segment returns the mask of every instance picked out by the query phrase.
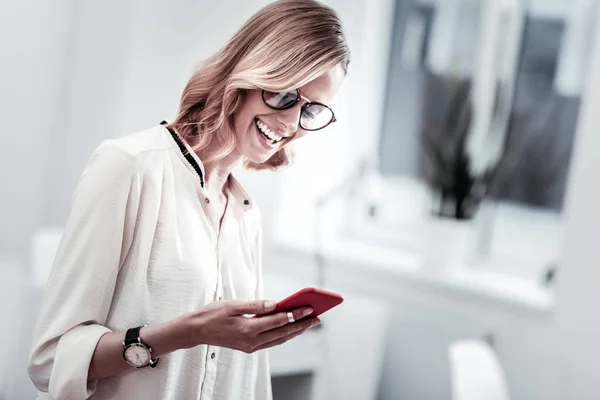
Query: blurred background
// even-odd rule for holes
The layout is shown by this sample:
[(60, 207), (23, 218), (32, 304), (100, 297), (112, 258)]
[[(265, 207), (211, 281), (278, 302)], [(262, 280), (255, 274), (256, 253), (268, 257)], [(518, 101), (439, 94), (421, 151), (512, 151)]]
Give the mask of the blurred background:
[[(347, 81), (332, 106), (339, 122), (298, 143), (295, 165), (278, 172), (238, 172), (238, 176), (259, 203), (265, 221), (265, 275), (267, 297), (278, 300), (303, 287), (316, 286), (341, 292), (347, 301), (324, 316), (322, 326), (270, 352), (275, 399), (482, 400), (583, 400), (599, 398), (600, 324), (600, 247), (598, 243), (600, 183), (600, 27), (596, 0), (326, 0), (342, 17), (353, 54)], [(7, 0), (0, 2), (0, 113), (2, 124), (0, 155), (0, 399), (33, 399), (36, 392), (25, 371), (38, 306), (68, 211), (72, 193), (89, 155), (102, 140), (142, 130), (175, 116), (181, 91), (196, 65), (227, 41), (236, 29), (269, 0), (171, 0), (109, 0), (98, 2), (67, 0)]]

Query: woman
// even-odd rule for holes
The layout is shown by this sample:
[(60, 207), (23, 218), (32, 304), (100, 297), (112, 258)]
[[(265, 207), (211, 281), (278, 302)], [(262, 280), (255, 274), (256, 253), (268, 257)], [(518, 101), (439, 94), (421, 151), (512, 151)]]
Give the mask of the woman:
[[(254, 169), (281, 167), (289, 162), (291, 143), (336, 121), (329, 104), (343, 81), (350, 56), (338, 16), (333, 10), (313, 0), (285, 0), (272, 3), (253, 16), (216, 55), (209, 59), (191, 78), (183, 93), (177, 118), (170, 124), (164, 123), (145, 131), (103, 142), (91, 157), (75, 193), (70, 214), (43, 300), (28, 370), (37, 388), (54, 399), (244, 399), (267, 399), (272, 397), (267, 355), (262, 350), (286, 342), (319, 322), (317, 318), (305, 318), (312, 310), (299, 308), (291, 313), (270, 314), (275, 303), (261, 300), (262, 279), (260, 215), (255, 204), (230, 172), (241, 162)], [(248, 314), (269, 314), (258, 318), (247, 318)]]

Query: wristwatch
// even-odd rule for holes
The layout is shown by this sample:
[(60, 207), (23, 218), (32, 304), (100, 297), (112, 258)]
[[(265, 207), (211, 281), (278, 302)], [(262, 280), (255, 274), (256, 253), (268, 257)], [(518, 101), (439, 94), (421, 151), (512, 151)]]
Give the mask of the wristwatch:
[(136, 368), (142, 368), (148, 366), (153, 368), (157, 365), (159, 358), (152, 359), (152, 348), (142, 341), (139, 335), (140, 331), (143, 326), (140, 326), (135, 328), (131, 328), (126, 332), (125, 339), (122, 343), (123, 345), (123, 357), (128, 364)]

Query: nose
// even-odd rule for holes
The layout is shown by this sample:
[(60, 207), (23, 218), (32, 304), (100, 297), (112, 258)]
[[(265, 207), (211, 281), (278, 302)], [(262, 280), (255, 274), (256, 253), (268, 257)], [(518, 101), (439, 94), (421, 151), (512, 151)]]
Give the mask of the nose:
[(295, 106), (288, 109), (279, 111), (277, 114), (277, 120), (279, 124), (281, 129), (285, 131), (287, 135), (291, 135), (295, 133), (298, 129), (301, 110), (300, 104), (296, 104)]

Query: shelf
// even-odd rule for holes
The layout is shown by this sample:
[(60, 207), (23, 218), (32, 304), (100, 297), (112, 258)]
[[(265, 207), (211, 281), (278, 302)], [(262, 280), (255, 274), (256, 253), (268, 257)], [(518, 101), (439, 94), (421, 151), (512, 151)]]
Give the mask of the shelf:
[[(442, 271), (430, 271), (422, 269), (420, 259), (417, 254), (378, 247), (362, 242), (346, 241), (330, 241), (325, 248), (321, 250), (330, 273), (342, 272), (339, 276), (353, 275), (355, 281), (368, 283), (373, 281), (386, 282), (392, 285), (399, 282), (409, 283), (413, 288), (435, 291), (444, 295), (472, 299), (488, 300), (500, 306), (505, 306), (522, 311), (543, 314), (549, 314), (554, 308), (554, 296), (551, 289), (544, 287), (534, 280), (526, 279), (482, 267), (477, 268), (457, 267)], [(314, 253), (311, 247), (298, 241), (292, 242), (279, 241), (267, 250), (279, 257), (291, 258), (306, 265), (314, 265)]]

